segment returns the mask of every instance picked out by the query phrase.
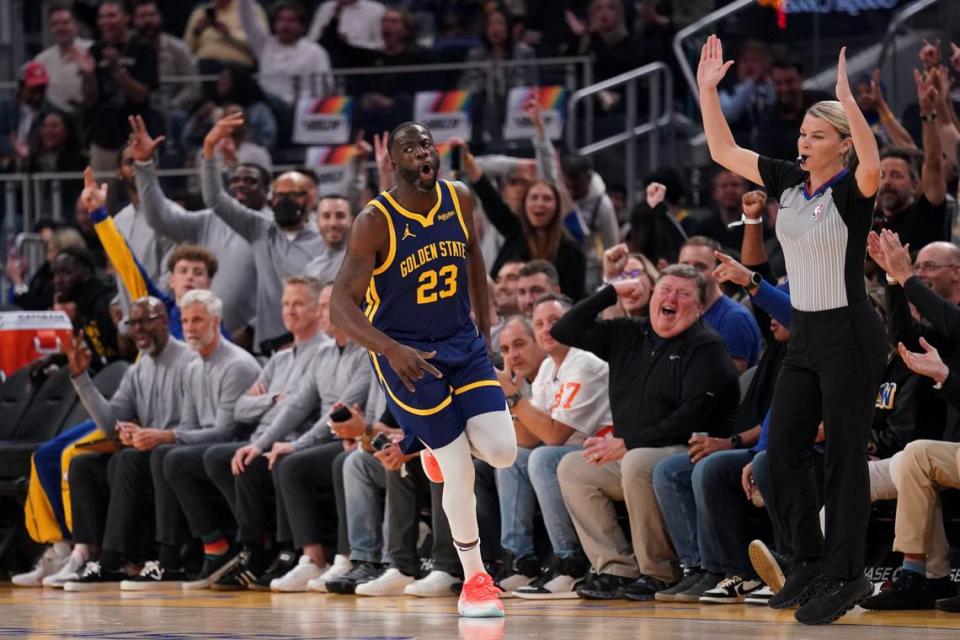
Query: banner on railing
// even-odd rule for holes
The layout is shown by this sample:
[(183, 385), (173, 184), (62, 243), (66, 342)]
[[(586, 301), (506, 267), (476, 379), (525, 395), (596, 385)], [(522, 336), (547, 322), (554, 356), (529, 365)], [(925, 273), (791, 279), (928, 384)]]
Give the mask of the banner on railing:
[(297, 101), (293, 134), (293, 142), (305, 145), (337, 145), (349, 142), (351, 126), (351, 114), (353, 106), (353, 99), (346, 96), (333, 96), (325, 98), (304, 97)]
[(418, 92), (415, 97), (414, 110), (414, 119), (431, 130), (435, 142), (443, 142), (457, 137), (469, 143), (471, 136), (472, 126), (471, 115), (472, 93), (464, 90), (455, 90), (451, 91), (438, 91)]
[(506, 116), (503, 133), (503, 137), (508, 140), (529, 139), (533, 137), (535, 131), (530, 119), (524, 111), (523, 107), (527, 100), (536, 95), (539, 99), (541, 114), (547, 136), (551, 139), (556, 140), (562, 138), (565, 117), (568, 92), (562, 85), (538, 87), (516, 87), (510, 90), (508, 97)]
[(318, 177), (318, 190), (320, 195), (336, 193), (346, 195), (349, 187), (349, 183), (353, 174), (350, 166), (356, 154), (356, 145), (341, 145), (337, 146), (315, 146), (306, 148), (305, 164), (316, 172)]

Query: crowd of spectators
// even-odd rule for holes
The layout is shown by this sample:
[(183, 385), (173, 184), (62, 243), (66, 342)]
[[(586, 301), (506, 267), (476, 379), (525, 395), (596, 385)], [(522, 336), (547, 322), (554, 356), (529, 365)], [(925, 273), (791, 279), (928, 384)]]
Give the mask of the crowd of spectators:
[[(327, 0), (312, 15), (296, 1), (281, 0), (268, 13), (253, 0), (217, 0), (191, 12), (182, 40), (163, 31), (162, 2), (102, 0), (97, 13), (98, 39), (85, 40), (72, 9), (58, 5), (48, 12), (53, 45), (23, 67), (15, 98), (0, 103), (0, 162), (5, 170), (86, 171), (83, 189), (61, 190), (62, 208), (75, 213), (75, 224), (38, 222), (47, 257), (29, 276), (20, 255), (7, 256), (12, 305), (27, 310), (64, 310), (79, 332), (63, 353), (31, 365), (37, 377), (65, 365), (91, 421), (40, 447), (34, 464), (98, 429), (119, 451), (79, 456), (59, 473), (69, 479), (72, 520), (17, 585), (73, 590), (203, 588), (352, 593), (368, 596), (448, 596), (463, 581), (436, 487), (398, 446), (401, 436), (362, 350), (329, 320), (330, 285), (344, 256), (353, 216), (372, 195), (395, 185), (385, 136), (421, 88), (464, 86), (486, 95), (478, 102), (500, 119), (507, 90), (540, 82), (532, 67), (504, 69), (491, 85), (470, 72), (455, 80), (440, 74), (357, 76), (345, 84), (358, 103), (356, 150), (347, 193), (327, 194), (307, 166), (273, 175), (274, 156), (290, 144), (294, 100), (336, 92), (329, 69), (591, 53), (597, 80), (660, 58), (676, 25), (668, 3), (643, 3), (639, 12), (615, 0), (568, 3), (558, 12), (548, 3), (408, 3), (413, 10), (369, 0)], [(779, 204), (731, 172), (711, 167), (708, 206), (687, 207), (688, 181), (668, 167), (648, 175), (640, 201), (626, 211), (617, 188), (586, 156), (554, 150), (534, 98), (523, 107), (534, 127), (532, 159), (486, 153), (499, 131), (492, 127), (470, 145), (455, 139), (463, 180), (478, 197), (476, 228), (490, 276), (491, 342), (521, 448), (515, 466), (503, 470), (475, 460), (483, 558), (503, 589), (523, 597), (765, 603), (783, 585), (748, 562), (749, 532), (773, 501), (765, 452), (771, 394), (790, 334), (789, 285), (774, 228)], [(952, 241), (960, 128), (949, 88), (960, 67), (960, 47), (925, 43), (915, 81), (921, 126), (916, 140), (886, 104), (876, 76), (857, 82), (856, 94), (884, 150), (865, 282), (889, 328), (890, 352), (868, 450), (874, 499), (904, 498), (897, 504), (895, 549), (906, 554), (903, 571), (865, 606), (884, 608), (960, 608), (949, 577), (937, 490), (960, 486), (957, 455), (960, 252)], [(825, 96), (802, 89), (804, 66), (746, 39), (720, 102), (736, 139), (768, 156), (793, 160), (804, 111)], [(198, 198), (168, 191), (156, 170), (173, 153), (195, 171)], [(116, 359), (133, 362), (113, 398), (100, 396), (90, 377)], [(788, 540), (774, 519), (765, 553), (790, 571)], [(419, 505), (430, 508), (431, 544), (418, 546)], [(606, 91), (596, 105), (609, 114), (623, 108), (621, 94)], [(162, 77), (216, 74), (213, 83), (161, 83)], [(431, 48), (416, 36), (430, 15)], [(456, 28), (472, 16), (477, 33)], [(823, 450), (816, 448), (810, 462), (822, 468)], [(627, 528), (618, 516), (615, 502), (626, 506)], [(538, 512), (547, 540), (538, 542)]]

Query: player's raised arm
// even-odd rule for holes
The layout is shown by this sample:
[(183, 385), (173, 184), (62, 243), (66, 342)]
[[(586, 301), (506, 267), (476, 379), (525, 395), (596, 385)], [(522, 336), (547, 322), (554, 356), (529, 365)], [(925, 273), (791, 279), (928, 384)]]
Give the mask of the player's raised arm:
[(490, 340), (490, 324), (487, 279), (487, 272), (475, 228), (473, 215), (474, 209), (474, 196), (468, 187), (461, 182), (454, 183), (465, 225), (469, 231), (467, 242), (467, 247), (469, 294), (472, 310), (479, 330), (483, 334), (489, 346)]
[(368, 206), (357, 217), (351, 229), (346, 255), (334, 283), (330, 311), (330, 321), (364, 347), (387, 358), (390, 365), (410, 391), (414, 391), (414, 381), (421, 379), (425, 372), (441, 378), (441, 373), (427, 361), (435, 352), (424, 352), (402, 345), (372, 326), (360, 309), (376, 265), (378, 251), (387, 246), (388, 230), (385, 219), (380, 212)]

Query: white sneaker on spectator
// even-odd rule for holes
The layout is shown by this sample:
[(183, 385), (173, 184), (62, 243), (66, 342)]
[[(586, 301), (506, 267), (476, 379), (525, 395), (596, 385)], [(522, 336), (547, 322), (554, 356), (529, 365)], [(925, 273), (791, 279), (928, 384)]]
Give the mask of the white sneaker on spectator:
[(513, 573), (498, 581), (498, 586), (503, 592), (500, 598), (509, 597), (513, 597), (513, 592), (532, 583), (535, 578), (527, 576), (521, 573)]
[(42, 586), (50, 588), (63, 588), (64, 584), (69, 581), (78, 579), (80, 570), (84, 566), (85, 562), (84, 558), (79, 554), (75, 552), (70, 554), (63, 566), (55, 573), (42, 579)]
[(39, 588), (43, 586), (43, 579), (56, 573), (68, 562), (70, 553), (69, 545), (57, 544), (47, 548), (31, 571), (15, 575), (11, 579), (12, 585), (20, 587)]
[(584, 578), (561, 574), (556, 571), (548, 571), (529, 584), (513, 591), (513, 595), (520, 598), (529, 599), (577, 599), (576, 589), (579, 584), (583, 582)]
[(357, 585), (355, 591), (356, 595), (376, 597), (391, 596), (402, 596), (405, 592), (405, 588), (414, 582), (415, 578), (406, 575), (395, 568), (389, 568), (379, 577), (373, 580)]
[(745, 580), (739, 576), (732, 576), (720, 581), (715, 587), (705, 592), (699, 597), (699, 602), (703, 603), (722, 604), (736, 604), (744, 602), (748, 594), (759, 589), (763, 586), (763, 582), (758, 579), (750, 580)]
[(353, 567), (352, 563), (347, 556), (337, 554), (332, 565), (320, 576), (311, 580), (307, 584), (308, 591), (327, 593), (326, 582), (340, 577), (349, 572)]
[(295, 567), (279, 578), (273, 579), (270, 583), (270, 590), (276, 592), (307, 592), (309, 583), (323, 575), (326, 567), (320, 567), (313, 563), (310, 557), (306, 555), (301, 555), (298, 563)]
[(450, 588), (462, 580), (444, 571), (435, 570), (430, 572), (427, 576), (408, 585), (404, 590), (405, 595), (420, 597), (454, 597), (457, 595)]
[(744, 601), (747, 604), (751, 605), (766, 606), (770, 598), (774, 595), (772, 589), (768, 586), (764, 585), (763, 587), (754, 591), (747, 595)]

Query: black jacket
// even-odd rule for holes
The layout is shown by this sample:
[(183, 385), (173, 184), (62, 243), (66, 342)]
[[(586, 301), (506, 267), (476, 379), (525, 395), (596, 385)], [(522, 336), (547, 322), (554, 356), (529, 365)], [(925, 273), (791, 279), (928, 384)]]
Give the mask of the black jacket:
[(656, 336), (648, 322), (625, 318), (597, 320), (598, 313), (616, 302), (616, 292), (609, 286), (577, 304), (554, 325), (550, 334), (561, 343), (590, 351), (610, 364), (609, 394), (615, 436), (624, 439), (628, 449), (686, 444), (693, 432), (707, 432), (720, 438), (731, 435), (739, 400), (738, 375), (723, 340), (700, 320), (681, 335), (665, 340)]
[(91, 366), (94, 372), (112, 361), (120, 359), (120, 355), (117, 342), (117, 331), (110, 312), (110, 304), (117, 292), (113, 287), (104, 283), (95, 276), (75, 291), (71, 298), (76, 304), (75, 327), (83, 332), (85, 340), (93, 356)]
[[(960, 307), (949, 302), (930, 289), (917, 277), (911, 277), (902, 288), (898, 286), (886, 286), (890, 323), (890, 338), (894, 345), (901, 341), (910, 351), (921, 352), (918, 339), (921, 335), (937, 349), (941, 358), (950, 369), (950, 374), (942, 389), (932, 393), (946, 403), (946, 418), (938, 424), (928, 424), (918, 416), (913, 435), (915, 439), (941, 439), (953, 442), (960, 442), (960, 378), (956, 375), (960, 368)], [(914, 321), (910, 313), (908, 302), (914, 305), (924, 322), (920, 325)], [(933, 384), (929, 378), (919, 380), (920, 386)], [(936, 407), (926, 403), (924, 410), (932, 410)]]

